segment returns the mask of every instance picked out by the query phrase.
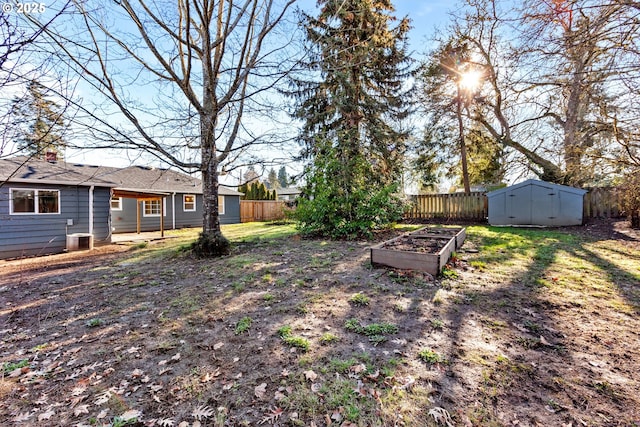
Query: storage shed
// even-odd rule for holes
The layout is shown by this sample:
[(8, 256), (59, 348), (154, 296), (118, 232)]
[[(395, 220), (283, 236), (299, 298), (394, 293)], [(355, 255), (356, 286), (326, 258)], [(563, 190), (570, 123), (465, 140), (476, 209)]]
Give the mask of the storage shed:
[(583, 220), (583, 200), (587, 190), (531, 179), (509, 187), (487, 193), (488, 203), (488, 222), (492, 225), (524, 225), (557, 226), (582, 225)]

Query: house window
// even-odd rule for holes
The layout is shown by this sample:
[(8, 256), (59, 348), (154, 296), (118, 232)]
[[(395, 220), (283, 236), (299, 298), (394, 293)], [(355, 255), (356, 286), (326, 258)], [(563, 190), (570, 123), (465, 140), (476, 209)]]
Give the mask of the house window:
[(218, 196), (218, 211), (219, 215), (224, 215), (225, 213), (225, 197), (223, 196)]
[(191, 212), (196, 211), (196, 196), (191, 194), (187, 194), (183, 195), (183, 211), (187, 212)]
[(122, 198), (120, 197), (112, 197), (111, 200), (111, 210), (116, 210), (121, 211), (122, 209)]
[[(143, 201), (143, 216), (148, 217), (159, 217), (161, 210), (161, 201), (158, 199), (154, 200), (147, 200)], [(162, 216), (166, 216), (166, 204), (165, 209)]]
[(42, 190), (20, 189), (11, 189), (11, 214), (60, 214), (60, 195), (58, 190)]

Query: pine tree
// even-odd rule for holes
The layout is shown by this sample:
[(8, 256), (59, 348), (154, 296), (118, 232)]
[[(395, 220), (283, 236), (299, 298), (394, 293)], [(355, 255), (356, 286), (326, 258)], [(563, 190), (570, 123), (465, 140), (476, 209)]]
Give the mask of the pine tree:
[(319, 77), (316, 81), (294, 80), (291, 94), (297, 101), (295, 117), (305, 121), (299, 138), (304, 147), (301, 158), (306, 160), (307, 194), (313, 196), (298, 208), (303, 230), (338, 236), (362, 234), (387, 222), (386, 212), (394, 214), (397, 210), (389, 209), (391, 186), (399, 182), (408, 132), (395, 127), (410, 113), (410, 104), (404, 84), (412, 73), (410, 60), (406, 52), (407, 32), (410, 26), (407, 18), (401, 19), (396, 27), (390, 27), (396, 19), (391, 14), (394, 10), (390, 0), (319, 0), (320, 12), (318, 18), (303, 15), (311, 61), (305, 65), (307, 69)]
[(45, 158), (46, 153), (50, 151), (56, 153), (58, 158), (62, 158), (66, 143), (63, 136), (66, 126), (63, 109), (57, 104), (46, 97), (49, 89), (33, 79), (27, 86), (27, 93), (22, 97), (16, 97), (12, 102), (11, 110), (13, 118), (13, 124), (21, 136), (17, 141), (17, 148), (29, 155), (38, 158)]
[(280, 188), (286, 188), (289, 186), (289, 182), (288, 177), (285, 166), (281, 166), (278, 172), (277, 177), (277, 178), (279, 182)]
[(268, 174), (267, 183), (268, 181), (269, 187), (269, 188), (274, 189), (279, 187), (280, 183), (276, 172), (274, 168), (271, 168)]

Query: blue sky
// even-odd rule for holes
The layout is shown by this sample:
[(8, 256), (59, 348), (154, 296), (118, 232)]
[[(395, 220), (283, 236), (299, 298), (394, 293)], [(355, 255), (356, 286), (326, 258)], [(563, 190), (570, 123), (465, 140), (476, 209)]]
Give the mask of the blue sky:
[[(394, 0), (394, 4), (396, 8), (395, 16), (400, 17), (408, 16), (411, 20), (412, 28), (409, 35), (410, 49), (415, 59), (422, 59), (425, 52), (429, 47), (429, 40), (434, 34), (437, 26), (444, 27), (449, 19), (448, 12), (452, 5), (451, 1)], [(122, 152), (117, 152), (110, 153), (103, 150), (97, 151), (88, 151), (84, 150), (80, 152), (67, 153), (70, 161), (107, 164), (117, 166), (123, 163), (143, 163), (147, 161), (155, 161), (145, 156), (141, 158), (135, 158), (135, 154), (130, 158), (124, 157)], [(298, 0), (297, 6), (313, 15), (317, 13), (315, 9), (317, 0)]]

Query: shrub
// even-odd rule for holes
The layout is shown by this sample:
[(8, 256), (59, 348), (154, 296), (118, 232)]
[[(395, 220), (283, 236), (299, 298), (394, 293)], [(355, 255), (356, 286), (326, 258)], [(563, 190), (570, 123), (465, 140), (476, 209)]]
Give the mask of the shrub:
[(347, 238), (370, 237), (373, 231), (389, 228), (393, 224), (401, 219), (404, 207), (396, 193), (397, 185), (390, 185), (380, 188), (371, 187), (354, 189), (348, 193), (331, 185), (321, 182), (314, 185), (313, 198), (300, 198), (295, 213), (295, 218), (299, 221), (298, 227), (302, 235), (311, 235), (326, 236), (332, 238)]

